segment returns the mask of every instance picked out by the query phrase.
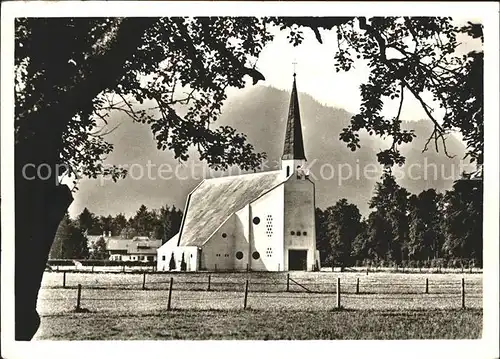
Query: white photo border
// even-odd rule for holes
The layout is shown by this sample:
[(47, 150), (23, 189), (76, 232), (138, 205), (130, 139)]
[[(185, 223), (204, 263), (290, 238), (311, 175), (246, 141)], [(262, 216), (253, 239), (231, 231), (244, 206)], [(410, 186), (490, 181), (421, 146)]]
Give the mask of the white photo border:
[[(493, 358), (498, 356), (499, 316), (499, 230), (498, 226), (499, 210), (499, 111), (498, 107), (499, 89), (499, 36), (498, 3), (488, 2), (290, 2), (216, 2), (108, 1), (58, 1), (2, 2), (1, 27), (1, 81), (1, 194), (3, 214), (1, 218), (2, 229), (1, 274), (2, 288), (1, 292), (2, 358), (69, 358), (108, 357), (134, 358), (146, 355), (158, 356), (209, 357), (216, 356), (220, 358), (245, 357), (260, 355), (296, 357), (313, 356), (327, 356), (404, 358)], [(481, 19), (484, 27), (485, 79), (485, 132), (484, 211), (483, 338), (479, 340), (325, 341), (273, 341), (267, 342), (247, 341), (56, 341), (15, 342), (13, 329), (14, 315), (13, 305), (14, 293), (14, 175), (12, 170), (14, 166), (14, 18), (19, 17), (35, 17), (150, 16), (197, 16), (201, 15), (238, 16), (397, 16), (401, 15), (471, 17)]]

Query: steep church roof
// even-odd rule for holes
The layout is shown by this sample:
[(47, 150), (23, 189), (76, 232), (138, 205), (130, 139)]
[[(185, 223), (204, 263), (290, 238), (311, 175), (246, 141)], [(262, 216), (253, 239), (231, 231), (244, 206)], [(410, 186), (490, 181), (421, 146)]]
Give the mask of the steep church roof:
[(295, 159), (302, 160), (306, 160), (303, 141), (301, 122), (296, 82), (296, 75), (294, 72), (294, 77), (288, 115), (282, 159), (285, 160), (290, 160)]
[(180, 234), (179, 246), (200, 246), (233, 214), (265, 193), (282, 183), (286, 179), (281, 170), (267, 172), (209, 179), (203, 180), (197, 188), (189, 195), (183, 222)]

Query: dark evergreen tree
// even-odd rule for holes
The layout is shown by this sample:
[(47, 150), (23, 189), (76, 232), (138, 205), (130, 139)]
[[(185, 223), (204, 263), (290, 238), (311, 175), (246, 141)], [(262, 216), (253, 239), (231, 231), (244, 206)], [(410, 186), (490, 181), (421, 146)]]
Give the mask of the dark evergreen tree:
[(67, 213), (66, 214), (61, 222), (56, 233), (56, 237), (53, 243), (53, 247), (50, 252), (51, 258), (68, 259), (87, 259), (89, 254), (87, 240), (82, 231), (71, 219)]
[(110, 215), (107, 216), (101, 216), (100, 215), (99, 220), (101, 231), (102, 234), (103, 232), (106, 236), (111, 235), (112, 235), (116, 232), (114, 232), (113, 221), (113, 217)]
[(186, 271), (187, 265), (185, 259), (185, 255), (186, 254), (182, 253), (181, 263), (180, 267), (181, 271)]
[(127, 225), (127, 220), (125, 216), (121, 213), (119, 213), (113, 218), (112, 222), (112, 226), (114, 230), (114, 235), (121, 235), (122, 231)]
[(482, 266), (483, 238), (482, 224), (483, 216), (483, 181), (480, 179), (470, 179), (464, 178), (455, 182), (451, 191), (447, 191), (445, 195), (445, 217), (444, 221), (445, 237), (443, 248), (444, 255), (448, 258), (455, 258), (470, 259), (474, 261), (475, 265)]
[(368, 226), (367, 233), (367, 242), (365, 242), (365, 249), (368, 253), (369, 257), (377, 262), (380, 262), (390, 260), (390, 251), (393, 233), (392, 228), (389, 222), (379, 211), (373, 212), (368, 216), (367, 225)]
[(170, 239), (179, 232), (182, 221), (182, 211), (177, 209), (173, 205), (170, 209), (169, 206), (163, 206), (160, 211), (160, 217), (162, 217), (162, 228), (163, 226), (162, 242), (164, 243)]
[(333, 259), (332, 265), (340, 266), (341, 270), (345, 267), (354, 264), (351, 256), (352, 244), (360, 232), (360, 223), (361, 215), (356, 205), (348, 203), (347, 199), (340, 199), (333, 207), (329, 208), (325, 211), (327, 215), (326, 234), (330, 241), (331, 250)]
[(317, 248), (320, 253), (320, 260), (322, 266), (328, 266), (332, 264), (332, 252), (331, 247), (330, 240), (327, 234), (327, 211), (328, 209), (324, 211), (317, 207), (315, 212), (316, 230), (316, 244)]
[[(407, 259), (407, 249), (409, 226), (408, 218), (409, 212), (409, 205), (408, 201), (409, 195), (408, 191), (397, 184), (394, 177), (389, 171), (385, 171), (382, 176), (381, 181), (376, 184), (375, 193), (369, 203), (370, 207), (376, 210), (377, 218), (373, 218), (368, 222), (377, 226), (377, 228), (373, 234), (377, 236), (371, 238), (382, 242), (376, 245), (378, 256), (381, 256), (387, 260), (393, 261), (399, 265), (403, 259)], [(378, 233), (388, 233), (386, 238), (381, 237)], [(379, 251), (386, 250), (385, 255)]]
[(49, 259), (60, 259), (64, 258), (63, 253), (63, 246), (66, 239), (70, 235), (70, 231), (69, 227), (70, 227), (71, 220), (68, 213), (66, 212), (57, 229), (56, 234), (49, 253)]
[(418, 196), (413, 195), (410, 200), (411, 205), (410, 216), (410, 226), (408, 248), (409, 259), (421, 261), (433, 259), (437, 259), (440, 255), (443, 239), (442, 228), (443, 214), (440, 210), (440, 204), (442, 201), (442, 195), (437, 193), (433, 188), (420, 193)]
[(95, 214), (91, 212), (85, 207), (78, 217), (77, 219), (77, 223), (79, 227), (82, 231), (88, 235), (97, 235), (102, 234), (101, 226), (98, 218)]
[(91, 259), (107, 260), (109, 257), (109, 253), (106, 249), (106, 242), (104, 238), (100, 238), (99, 240), (95, 242), (92, 246), (92, 252), (90, 256)]
[(154, 220), (152, 213), (148, 211), (147, 207), (145, 205), (141, 205), (136, 214), (131, 220), (133, 229), (136, 231), (139, 236), (149, 236), (153, 228)]
[(171, 270), (175, 270), (176, 268), (176, 264), (174, 256), (174, 253), (172, 253), (171, 256), (169, 263), (169, 268), (170, 272)]
[(136, 236), (139, 235), (137, 231), (129, 224), (127, 224), (127, 226), (123, 228), (121, 232), (120, 233), (121, 238), (124, 239), (131, 239)]
[(363, 218), (360, 222), (360, 227), (358, 235), (355, 238), (352, 244), (352, 249), (351, 251), (353, 259), (360, 264), (365, 261), (373, 258), (373, 248), (371, 244), (370, 237), (369, 228), (367, 219)]

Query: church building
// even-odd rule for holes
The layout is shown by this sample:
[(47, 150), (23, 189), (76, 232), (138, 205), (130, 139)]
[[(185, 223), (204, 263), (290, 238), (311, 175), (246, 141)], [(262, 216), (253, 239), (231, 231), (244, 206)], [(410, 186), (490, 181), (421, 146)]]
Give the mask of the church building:
[(295, 73), (290, 101), (280, 170), (208, 179), (204, 180), (196, 186), (188, 196), (180, 231), (157, 250), (157, 271), (177, 270), (196, 271), (202, 270), (213, 271), (257, 271), (320, 270), (319, 252), (316, 248), (315, 217), (315, 187), (308, 175), (302, 132)]

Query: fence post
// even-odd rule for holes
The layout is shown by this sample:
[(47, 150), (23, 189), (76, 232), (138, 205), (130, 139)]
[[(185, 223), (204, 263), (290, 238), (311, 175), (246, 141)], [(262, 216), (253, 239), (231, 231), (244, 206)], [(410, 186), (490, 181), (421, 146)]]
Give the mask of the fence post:
[(80, 305), (81, 301), (81, 288), (82, 288), (81, 284), (78, 284), (77, 293), (77, 299), (76, 310), (79, 311), (81, 309)]
[(168, 297), (167, 310), (170, 311), (171, 309), (171, 299), (172, 293), (173, 281), (173, 277), (170, 278), (169, 292)]
[(360, 281), (358, 276), (356, 283), (356, 294), (359, 294), (359, 283)]
[(123, 264), (122, 268), (122, 272), (125, 273), (125, 264)]
[(366, 271), (366, 275), (370, 274), (369, 273), (369, 268), (367, 265)]
[(244, 309), (248, 308), (247, 307), (247, 302), (248, 292), (248, 288), (249, 282), (247, 278), (245, 285), (245, 289), (244, 302)]
[(146, 272), (144, 272), (143, 275), (142, 290), (144, 290), (147, 288), (145, 287), (146, 281)]
[(63, 288), (66, 288), (66, 271), (63, 271)]
[(428, 278), (426, 278), (425, 285), (425, 294), (429, 294), (429, 282)]
[(287, 277), (287, 282), (286, 291), (289, 292), (290, 282), (290, 275), (288, 272)]
[(465, 280), (466, 279), (462, 278), (461, 283), (461, 305), (462, 309), (465, 309)]
[(340, 281), (340, 277), (338, 277), (337, 280), (337, 289), (336, 293), (337, 301), (337, 308), (340, 308), (341, 306), (341, 296), (340, 291), (341, 293)]
[(207, 291), (210, 291), (211, 289), (211, 276), (209, 273), (208, 278), (208, 284)]

